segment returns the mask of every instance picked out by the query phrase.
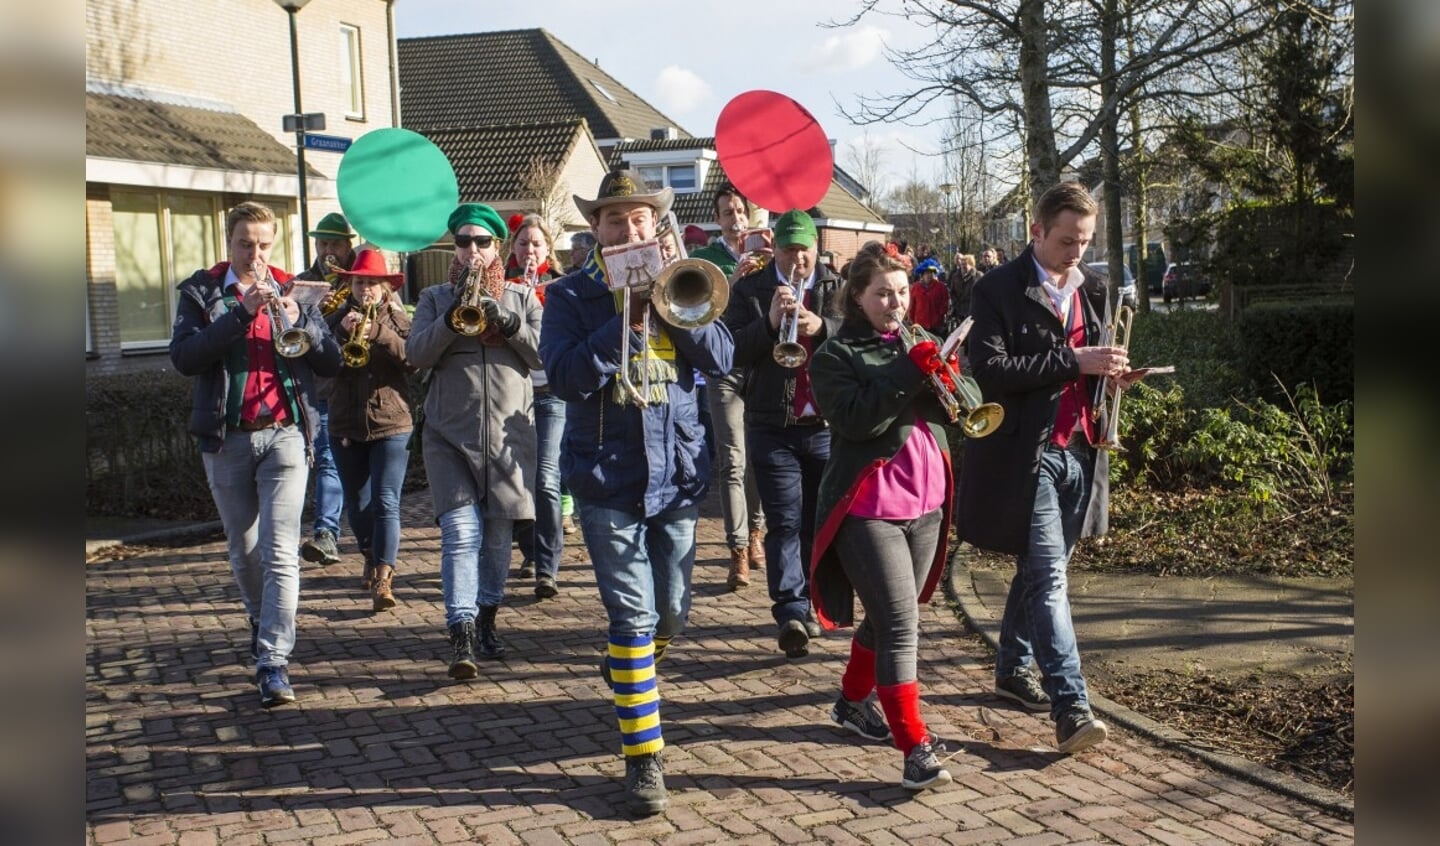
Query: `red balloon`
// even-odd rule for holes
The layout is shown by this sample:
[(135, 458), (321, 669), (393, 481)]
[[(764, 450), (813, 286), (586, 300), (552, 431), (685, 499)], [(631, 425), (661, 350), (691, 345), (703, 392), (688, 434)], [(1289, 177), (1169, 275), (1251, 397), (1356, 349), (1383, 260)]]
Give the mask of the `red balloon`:
[(773, 91), (753, 90), (736, 96), (726, 104), (719, 116), (716, 128), (716, 151), (721, 165), (729, 179), (751, 202), (772, 211), (783, 212), (793, 208), (808, 210), (823, 198), (833, 179), (833, 155), (825, 133), (811, 113), (793, 99)]

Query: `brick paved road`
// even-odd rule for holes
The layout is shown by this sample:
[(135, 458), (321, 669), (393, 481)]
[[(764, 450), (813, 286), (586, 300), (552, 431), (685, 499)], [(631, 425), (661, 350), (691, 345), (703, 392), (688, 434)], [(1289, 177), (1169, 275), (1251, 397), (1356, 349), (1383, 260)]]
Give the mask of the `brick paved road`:
[(913, 797), (899, 787), (900, 753), (838, 732), (826, 718), (848, 649), (845, 637), (831, 634), (798, 663), (777, 654), (763, 586), (732, 595), (724, 589), (725, 553), (719, 520), (702, 518), (691, 627), (660, 666), (671, 806), (666, 814), (637, 823), (620, 811), (622, 766), (613, 711), (595, 667), (604, 639), (604, 616), (579, 543), (567, 551), (561, 596), (538, 605), (520, 589), (499, 616), (510, 655), (471, 684), (452, 683), (445, 675), (438, 536), (422, 494), (409, 497), (395, 612), (372, 616), (356, 591), (358, 557), (326, 570), (306, 565), (292, 675), (300, 702), (268, 713), (259, 708), (248, 662), (248, 633), (219, 541), (153, 553), (87, 567), (87, 843), (455, 843), (785, 842), (1015, 844), (1353, 842), (1353, 825), (1200, 766), (1123, 731), (1097, 750), (1067, 759), (1054, 753), (1052, 724), (988, 696), (989, 656), (939, 598), (922, 616), (923, 709), (933, 729), (960, 747), (949, 763), (957, 784)]

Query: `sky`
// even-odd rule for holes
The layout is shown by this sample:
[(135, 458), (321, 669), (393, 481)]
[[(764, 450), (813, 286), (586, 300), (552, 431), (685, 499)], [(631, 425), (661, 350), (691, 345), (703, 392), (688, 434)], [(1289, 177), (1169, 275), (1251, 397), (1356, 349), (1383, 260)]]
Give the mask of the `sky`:
[[(894, 189), (917, 173), (922, 181), (939, 182), (940, 157), (917, 155), (906, 148), (937, 153), (940, 128), (897, 124), (856, 127), (840, 115), (837, 102), (855, 110), (860, 95), (890, 94), (909, 90), (910, 83), (886, 61), (885, 46), (908, 48), (925, 42), (925, 31), (894, 16), (873, 16), (846, 28), (822, 28), (821, 22), (849, 19), (860, 4), (851, 0), (740, 0), (727, 4), (622, 0), (593, 3), (542, 0), (505, 4), (473, 4), (444, 0), (402, 0), (394, 5), (399, 38), (542, 27), (583, 56), (599, 60), (600, 67), (696, 137), (713, 136), (718, 113), (733, 96), (754, 89), (770, 89), (791, 97), (812, 113), (830, 138), (837, 140), (837, 162), (846, 167), (845, 148), (867, 134), (882, 150), (883, 189)], [(882, 7), (897, 8), (893, 0), (883, 0)]]

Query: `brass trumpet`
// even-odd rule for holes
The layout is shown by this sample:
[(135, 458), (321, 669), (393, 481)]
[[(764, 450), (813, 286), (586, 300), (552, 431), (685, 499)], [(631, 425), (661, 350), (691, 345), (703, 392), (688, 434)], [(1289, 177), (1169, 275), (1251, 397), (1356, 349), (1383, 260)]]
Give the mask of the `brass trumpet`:
[[(779, 330), (780, 340), (776, 343), (772, 352), (772, 356), (776, 363), (785, 368), (794, 369), (803, 366), (809, 357), (803, 345), (798, 340), (798, 310), (793, 312), (787, 312), (782, 315)], [(792, 269), (790, 281), (791, 289), (797, 288), (798, 265)]]
[(360, 319), (351, 330), (349, 340), (340, 348), (344, 365), (351, 368), (360, 368), (366, 366), (370, 359), (370, 343), (368, 335), (376, 316), (376, 305), (372, 303), (366, 306)]
[(322, 315), (329, 317), (342, 307), (350, 297), (351, 291), (351, 284), (337, 285), (339, 266), (333, 255), (326, 255), (322, 262), (325, 268), (324, 279), (332, 284), (332, 290), (321, 303), (320, 308)]
[[(979, 438), (993, 434), (999, 427), (1004, 417), (1003, 407), (996, 403), (984, 403), (981, 391), (973, 378), (958, 373), (942, 355), (943, 372), (929, 373), (929, 384), (951, 422), (960, 424), (963, 434), (968, 437)], [(903, 312), (897, 311), (891, 314), (900, 327), (899, 336), (906, 354), (926, 337), (918, 327), (905, 321)]]
[(277, 293), (276, 283), (271, 276), (268, 267), (264, 262), (257, 261), (252, 264), (252, 271), (257, 281), (270, 281), (272, 292), (268, 298), (266, 305), (270, 310), (274, 326), (272, 330), (276, 350), (279, 355), (286, 358), (297, 358), (306, 354), (311, 348), (311, 342), (307, 333), (292, 323)]
[(494, 299), (484, 293), (482, 283), (484, 269), (477, 264), (470, 268), (456, 296), (457, 305), (451, 319), (452, 328), (461, 335), (474, 336), (481, 334), (488, 325), (483, 304)]
[[(1124, 392), (1117, 387), (1113, 391), (1113, 396), (1106, 396), (1110, 391), (1110, 379), (1107, 375), (1101, 379), (1097, 387), (1096, 400), (1098, 411), (1096, 423), (1100, 431), (1099, 440), (1091, 445), (1098, 449), (1123, 450), (1118, 435), (1121, 401)], [(1115, 313), (1113, 321), (1104, 328), (1098, 346), (1117, 346), (1128, 350), (1133, 322), (1133, 308), (1123, 305)]]

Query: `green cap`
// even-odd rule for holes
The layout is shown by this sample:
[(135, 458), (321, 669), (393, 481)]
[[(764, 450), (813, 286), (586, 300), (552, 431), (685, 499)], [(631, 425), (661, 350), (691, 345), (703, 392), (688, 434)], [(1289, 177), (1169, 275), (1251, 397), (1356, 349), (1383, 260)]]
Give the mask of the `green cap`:
[(308, 233), (309, 237), (320, 239), (350, 239), (354, 238), (354, 232), (345, 217), (339, 213), (331, 213), (324, 216), (314, 230)]
[(500, 240), (506, 239), (509, 234), (506, 224), (497, 212), (488, 205), (476, 203), (465, 203), (457, 207), (450, 215), (447, 224), (449, 232), (454, 236), (463, 225), (476, 224), (487, 230), (492, 236)]
[(777, 250), (797, 244), (808, 249), (815, 247), (817, 240), (817, 232), (813, 221), (809, 214), (799, 209), (793, 209), (780, 216), (772, 227), (774, 235), (773, 242)]

